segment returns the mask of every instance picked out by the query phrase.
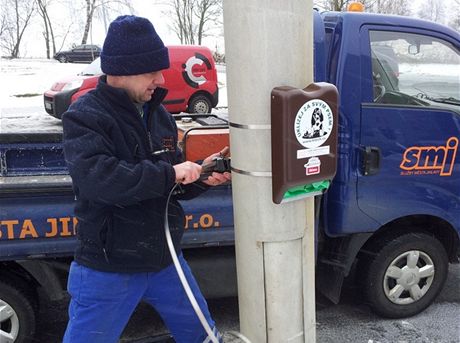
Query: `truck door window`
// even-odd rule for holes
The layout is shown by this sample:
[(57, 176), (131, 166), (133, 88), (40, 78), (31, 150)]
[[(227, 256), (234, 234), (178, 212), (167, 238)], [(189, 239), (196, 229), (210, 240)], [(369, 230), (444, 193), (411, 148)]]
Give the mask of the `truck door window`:
[(424, 106), (460, 106), (460, 52), (450, 43), (434, 37), (410, 33), (382, 31), (370, 31), (370, 44), (372, 67), (374, 102), (379, 103)]

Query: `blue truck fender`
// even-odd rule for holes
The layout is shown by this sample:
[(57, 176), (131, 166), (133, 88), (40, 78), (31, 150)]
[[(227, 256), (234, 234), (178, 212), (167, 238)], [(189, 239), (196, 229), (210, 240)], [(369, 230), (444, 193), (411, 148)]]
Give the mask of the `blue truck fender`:
[(44, 260), (18, 260), (17, 263), (30, 274), (33, 279), (39, 284), (41, 288), (51, 301), (54, 301), (63, 299), (66, 291), (56, 273), (56, 269), (62, 269), (68, 272), (68, 265), (64, 263), (52, 262)]

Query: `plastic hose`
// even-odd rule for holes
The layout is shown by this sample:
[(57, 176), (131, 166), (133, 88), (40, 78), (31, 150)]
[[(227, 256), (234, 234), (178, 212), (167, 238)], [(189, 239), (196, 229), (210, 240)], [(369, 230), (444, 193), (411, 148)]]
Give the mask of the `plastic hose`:
[[(169, 219), (168, 221), (169, 205), (170, 199), (173, 193), (176, 188), (180, 183), (176, 183), (169, 193), (166, 204), (165, 215), (165, 233), (169, 250), (177, 273), (189, 300), (201, 323), (207, 334), (209, 339), (214, 343), (219, 343), (219, 340), (216, 336), (213, 331), (210, 327), (200, 307), (195, 298), (187, 280), (181, 266), (177, 256), (171, 236), (169, 228)], [(235, 336), (245, 343), (252, 343), (249, 339), (240, 333), (235, 331), (229, 331), (225, 333)]]
[(189, 299), (202, 325), (209, 337), (213, 343), (219, 343), (219, 339), (215, 335), (213, 331), (210, 327), (200, 307), (195, 298), (187, 280), (182, 269), (175, 250), (172, 240), (169, 228), (168, 214), (169, 210), (169, 202), (172, 195), (175, 189), (180, 183), (176, 183), (169, 193), (166, 204), (165, 215), (165, 232), (168, 246), (172, 259), (180, 280)]

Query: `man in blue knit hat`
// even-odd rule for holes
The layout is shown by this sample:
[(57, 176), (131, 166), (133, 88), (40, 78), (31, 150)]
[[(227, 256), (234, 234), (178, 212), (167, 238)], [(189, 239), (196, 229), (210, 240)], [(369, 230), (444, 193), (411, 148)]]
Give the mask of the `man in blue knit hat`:
[[(184, 213), (177, 199), (197, 196), (208, 188), (230, 180), (230, 173), (215, 173), (203, 182), (199, 181), (202, 166), (189, 161), (183, 162), (181, 153), (177, 146), (177, 131), (174, 119), (160, 104), (168, 91), (160, 87), (165, 82), (161, 71), (169, 67), (168, 51), (152, 25), (147, 19), (135, 16), (120, 16), (110, 24), (101, 55), (101, 68), (106, 75), (101, 76), (96, 89), (79, 98), (63, 116), (64, 152), (76, 197), (75, 214), (78, 219), (78, 244), (70, 270), (68, 288), (71, 298), (69, 309), (69, 321), (64, 338), (65, 343), (106, 343), (117, 342), (137, 304), (143, 300), (154, 306), (178, 343), (211, 341), (201, 324), (183, 290), (166, 244), (164, 229), (164, 214), (168, 195), (175, 183), (182, 183), (183, 193), (172, 197), (168, 218), (172, 239), (182, 267), (199, 305), (216, 336), (220, 337), (208, 310), (207, 305), (180, 251), (180, 243), (184, 226)], [(204, 160), (208, 163), (217, 153)]]

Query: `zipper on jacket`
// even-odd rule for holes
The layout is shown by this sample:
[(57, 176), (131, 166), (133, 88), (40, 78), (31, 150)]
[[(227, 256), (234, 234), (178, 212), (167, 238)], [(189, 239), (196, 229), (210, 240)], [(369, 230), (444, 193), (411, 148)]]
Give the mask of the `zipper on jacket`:
[(149, 151), (152, 156), (153, 153), (153, 144), (151, 136), (151, 134), (150, 130), (147, 130), (147, 132), (149, 144), (150, 151)]
[(109, 240), (108, 238), (109, 234), (109, 230), (111, 230), (111, 228), (112, 222), (111, 217), (106, 217), (102, 225), (103, 227), (101, 231), (100, 232), (100, 240), (102, 244), (102, 249), (104, 256), (105, 259), (107, 263), (110, 263), (108, 255), (108, 250), (107, 245), (109, 244)]
[[(147, 128), (143, 118), (139, 115), (138, 116), (138, 120), (139, 120), (143, 130), (144, 130), (144, 132), (147, 137), (149, 151), (148, 152), (148, 156), (152, 154), (153, 150), (153, 143), (151, 137), (151, 133), (149, 129)], [(135, 154), (138, 153), (139, 149), (139, 145), (137, 144), (134, 152)], [(134, 133), (133, 136), (134, 137), (135, 137)]]
[(155, 151), (152, 152), (152, 155), (157, 156), (162, 154), (165, 153), (169, 152), (169, 149), (167, 148), (164, 149)]
[(153, 115), (156, 110), (160, 105), (162, 101), (165, 97), (168, 91), (163, 88), (159, 87), (155, 90), (156, 94), (155, 97), (152, 102), (151, 100), (149, 103), (148, 110), (147, 126), (146, 130), (147, 132), (150, 150), (150, 155), (153, 155), (154, 150), (152, 141), (150, 128), (152, 127)]
[(107, 263), (109, 263), (109, 261), (107, 253), (105, 247), (101, 250), (103, 250), (104, 256)]

